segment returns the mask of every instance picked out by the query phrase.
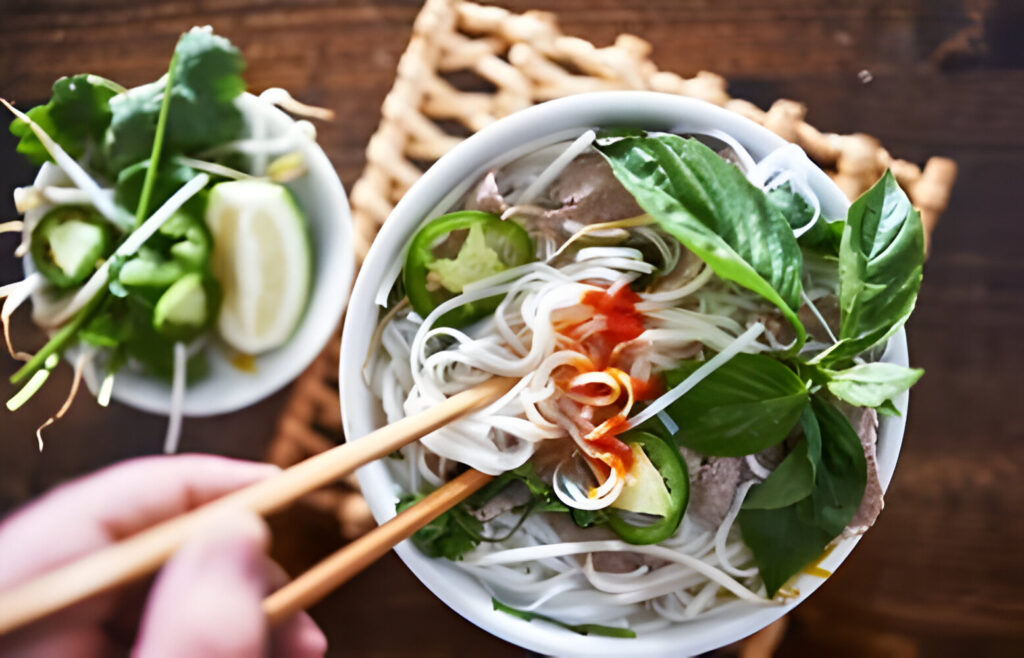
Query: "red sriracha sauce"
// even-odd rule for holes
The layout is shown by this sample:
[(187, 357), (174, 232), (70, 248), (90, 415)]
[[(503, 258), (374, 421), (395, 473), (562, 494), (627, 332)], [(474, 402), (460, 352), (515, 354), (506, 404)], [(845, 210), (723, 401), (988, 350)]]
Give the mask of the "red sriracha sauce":
[[(589, 357), (590, 363), (586, 369), (605, 370), (610, 367), (616, 345), (637, 339), (645, 330), (643, 315), (635, 307), (643, 299), (627, 285), (613, 286), (614, 292), (605, 289), (589, 290), (582, 295), (581, 303), (592, 308), (594, 312), (590, 320), (559, 330), (566, 336), (578, 342), (577, 346)], [(594, 462), (595, 467), (613, 468), (621, 475), (629, 471), (634, 461), (633, 451), (616, 436), (628, 428), (628, 421), (622, 411), (603, 422), (586, 437), (586, 441), (598, 451), (607, 455), (608, 464)], [(634, 401), (644, 401), (656, 398), (663, 392), (663, 385), (658, 376), (643, 380), (630, 377), (628, 384)], [(574, 393), (595, 398), (607, 395), (611, 392), (606, 384), (587, 383), (572, 387)], [(587, 334), (584, 338), (578, 330), (583, 324), (587, 325)], [(599, 329), (593, 330), (593, 319), (599, 320)]]

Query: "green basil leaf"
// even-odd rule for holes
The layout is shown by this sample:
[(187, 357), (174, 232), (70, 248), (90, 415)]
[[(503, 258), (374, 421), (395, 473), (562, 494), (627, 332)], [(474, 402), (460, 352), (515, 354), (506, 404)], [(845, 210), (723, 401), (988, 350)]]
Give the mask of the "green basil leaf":
[[(803, 248), (824, 256), (838, 258), (845, 221), (841, 220), (829, 220), (820, 216), (815, 224), (797, 239), (798, 244)], [(768, 198), (771, 204), (776, 207), (794, 230), (805, 226), (814, 217), (814, 210), (804, 197), (795, 192), (790, 185), (786, 183), (768, 192)]]
[(636, 638), (636, 633), (628, 628), (613, 627), (596, 624), (569, 624), (541, 614), (517, 609), (502, 603), (496, 599), (492, 598), (493, 609), (527, 621), (542, 620), (583, 635), (595, 635), (622, 638)]
[(841, 323), (838, 343), (817, 358), (823, 363), (833, 363), (850, 358), (883, 341), (896, 332), (905, 322), (914, 308), (921, 281), (924, 256), (924, 236), (920, 216), (888, 170), (878, 182), (851, 205), (843, 235), (839, 258)]
[(855, 431), (846, 418), (834, 405), (819, 396), (813, 396), (811, 405), (821, 430), (822, 444), (821, 462), (814, 491), (811, 496), (814, 505), (806, 505), (800, 508), (801, 515), (813, 520), (818, 525), (835, 536), (842, 532), (852, 518), (860, 504), (866, 484), (867, 468), (863, 445)]
[(785, 507), (805, 498), (813, 491), (817, 469), (821, 459), (821, 438), (820, 431), (812, 409), (808, 406), (804, 408), (801, 422), (805, 436), (764, 482), (752, 488), (743, 503), (743, 509), (774, 509)]
[(804, 521), (798, 513), (798, 506), (805, 504), (806, 498), (798, 503), (777, 509), (741, 509), (737, 518), (744, 543), (751, 549), (769, 597), (774, 597), (777, 592), (791, 577), (820, 556), (834, 536), (825, 530)]
[[(808, 400), (808, 393), (802, 380), (781, 362), (762, 354), (738, 354), (708, 376), (665, 410), (680, 428), (674, 438), (680, 444), (703, 454), (717, 456), (741, 456), (758, 452), (783, 440), (798, 421)], [(670, 388), (682, 382), (704, 362), (689, 361), (666, 373), (666, 383)]]
[(751, 290), (775, 304), (793, 325), (797, 335), (796, 350), (805, 342), (805, 331), (796, 313), (800, 305), (802, 254), (789, 225), (762, 190), (750, 184), (740, 171), (695, 139), (685, 139), (675, 135), (658, 135), (646, 137), (627, 137), (598, 147), (610, 164), (616, 177), (635, 198), (638, 204), (666, 230), (711, 267), (717, 275)]
[(880, 416), (895, 417), (901, 416), (900, 412), (893, 402), (892, 400), (887, 400), (880, 405), (876, 407), (876, 410)]
[[(52, 97), (47, 104), (33, 108), (26, 113), (73, 158), (81, 157), (90, 143), (99, 145), (111, 118), (110, 99), (124, 89), (109, 80), (90, 74), (79, 74), (58, 79), (54, 84)], [(16, 149), (37, 166), (51, 159), (47, 151), (26, 123), (16, 117), (10, 125), (11, 133), (20, 138)]]
[[(243, 119), (233, 100), (246, 89), (241, 74), (244, 68), (244, 61), (239, 51), (228, 41), (203, 28), (194, 28), (180, 38), (175, 50), (177, 55), (164, 143), (164, 154), (189, 153), (235, 139), (242, 133)], [(157, 120), (164, 91), (164, 83), (160, 81), (132, 89), (110, 100), (112, 119), (104, 142), (110, 170), (115, 172), (149, 157), (155, 136)]]
[(752, 550), (769, 596), (773, 596), (798, 571), (820, 556), (830, 542), (841, 533), (856, 512), (864, 493), (867, 473), (863, 448), (855, 431), (839, 410), (826, 400), (816, 396), (811, 401), (813, 420), (805, 417), (805, 433), (821, 432), (821, 459), (815, 475), (815, 485), (810, 494), (797, 502), (787, 506), (773, 509), (741, 509), (738, 519), (744, 541)]
[(829, 378), (827, 389), (838, 398), (854, 406), (869, 407), (878, 407), (911, 387), (923, 374), (924, 370), (887, 363), (876, 362), (856, 366), (840, 371), (827, 371)]

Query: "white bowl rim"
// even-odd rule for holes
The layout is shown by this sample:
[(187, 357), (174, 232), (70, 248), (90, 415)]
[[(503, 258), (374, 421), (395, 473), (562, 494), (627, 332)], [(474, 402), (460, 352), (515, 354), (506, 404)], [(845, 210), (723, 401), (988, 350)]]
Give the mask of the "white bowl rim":
[[(351, 308), (344, 325), (339, 374), (343, 423), (346, 437), (361, 437), (376, 427), (372, 418), (379, 404), (362, 381), (362, 366), (373, 325), (366, 322), (367, 317), (377, 318), (374, 300), (378, 286), (412, 232), (422, 220), (455, 200), (454, 188), (471, 184), (487, 167), (500, 165), (548, 143), (590, 127), (629, 126), (649, 129), (678, 131), (716, 129), (736, 138), (758, 159), (788, 142), (752, 121), (711, 103), (673, 95), (640, 91), (610, 91), (576, 95), (536, 105), (499, 120), (471, 136), (435, 163), (408, 191), (385, 222), (364, 261), (350, 300)], [(449, 561), (425, 557), (407, 540), (396, 547), (396, 552), (424, 585), (459, 614), (486, 631), (529, 650), (551, 655), (620, 656), (696, 655), (724, 646), (756, 632), (792, 610), (825, 581), (802, 573), (794, 583), (801, 595), (787, 604), (753, 608), (719, 624), (716, 616), (675, 625), (628, 639), (582, 636), (547, 623), (525, 621), (491, 609), (490, 596), (478, 582)], [(902, 444), (908, 403), (907, 393), (894, 400), (901, 416), (881, 418), (878, 445), (879, 476), (883, 490), (888, 488)], [(394, 517), (394, 486), (384, 464), (377, 462), (361, 468), (357, 474), (364, 494), (378, 523)], [(824, 209), (843, 214), (850, 203), (828, 176), (808, 160), (807, 176)], [(906, 336), (902, 328), (890, 341), (882, 360), (904, 365), (908, 363)], [(861, 536), (842, 540), (820, 565), (831, 572), (846, 559)]]
[[(312, 208), (299, 201), (310, 222), (311, 243), (314, 251), (314, 272), (310, 297), (302, 319), (286, 345), (255, 357), (255, 372), (247, 373), (228, 365), (221, 348), (214, 346), (208, 352), (213, 366), (208, 377), (186, 388), (182, 409), (185, 417), (204, 417), (230, 413), (252, 405), (284, 388), (301, 374), (331, 340), (344, 312), (355, 271), (355, 259), (351, 213), (346, 194), (337, 173), (327, 156), (314, 140), (300, 144), (310, 183), (316, 178), (316, 186), (328, 201), (322, 208)], [(124, 369), (115, 377), (111, 398), (136, 409), (159, 415), (169, 415), (171, 391), (170, 383), (145, 374)], [(275, 106), (246, 91), (235, 102), (245, 115), (261, 114), (273, 130), (283, 131), (297, 121)], [(322, 227), (328, 234), (317, 239), (314, 216), (321, 216), (321, 222), (333, 219), (335, 227)], [(23, 262), (26, 276), (35, 270), (27, 254)], [(86, 384), (95, 394), (96, 382), (87, 377)], [(326, 240), (330, 233), (336, 233), (332, 241)]]

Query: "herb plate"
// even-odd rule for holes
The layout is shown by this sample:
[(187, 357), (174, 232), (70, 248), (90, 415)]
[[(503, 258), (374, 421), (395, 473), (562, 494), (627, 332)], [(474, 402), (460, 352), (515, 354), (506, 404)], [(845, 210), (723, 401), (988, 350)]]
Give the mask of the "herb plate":
[[(331, 338), (344, 311), (355, 267), (350, 209), (344, 189), (330, 161), (314, 140), (297, 140), (308, 170), (306, 174), (288, 184), (306, 215), (314, 257), (311, 291), (303, 318), (288, 342), (279, 348), (252, 358), (240, 358), (221, 342), (212, 339), (200, 348), (206, 351), (209, 368), (204, 377), (189, 384), (184, 395), (183, 415), (195, 417), (208, 416), (232, 412), (249, 406), (281, 389), (297, 377), (315, 358)], [(171, 383), (136, 371), (129, 365), (119, 371), (115, 379), (112, 396), (120, 402), (150, 413), (168, 415), (171, 405)], [(280, 109), (246, 92), (236, 100), (250, 134), (258, 130), (263, 136), (272, 137), (290, 131), (297, 123)], [(49, 177), (63, 175), (49, 166), (41, 170), (36, 182), (52, 184), (63, 182)], [(84, 378), (91, 391), (96, 392), (100, 378), (87, 370)], [(24, 266), (26, 275), (36, 271), (31, 256), (25, 255)], [(70, 349), (66, 356), (73, 361), (78, 354)], [(45, 212), (45, 207), (31, 212)]]
[[(489, 125), (442, 157), (406, 194), (381, 229), (368, 254), (355, 286), (343, 334), (339, 378), (345, 435), (358, 438), (384, 424), (382, 409), (362, 379), (362, 367), (378, 313), (375, 300), (380, 282), (389, 276), (405, 245), (422, 221), (447, 211), (488, 168), (498, 167), (545, 146), (579, 136), (585, 129), (622, 127), (675, 132), (718, 130), (733, 136), (758, 160), (787, 142), (758, 124), (719, 107), (701, 101), (665, 94), (625, 91), (575, 95), (529, 108)], [(525, 621), (493, 609), (491, 596), (480, 583), (454, 563), (425, 556), (407, 541), (396, 547), (400, 557), (426, 586), (455, 611), (487, 631), (533, 651), (550, 655), (623, 656), (699, 655), (744, 638), (783, 616), (821, 586), (825, 579), (801, 573), (791, 584), (799, 593), (785, 604), (744, 604), (707, 613), (691, 621), (639, 634), (635, 639), (583, 636), (550, 624)], [(358, 470), (362, 490), (378, 523), (393, 517), (400, 492), (384, 464), (377, 462)], [(902, 444), (908, 398), (906, 392), (893, 400), (901, 415), (880, 419), (877, 462), (882, 489), (888, 488)], [(827, 216), (845, 216), (850, 203), (827, 175), (807, 160), (805, 173)], [(890, 340), (882, 361), (907, 366), (906, 334), (900, 329)], [(832, 572), (847, 558), (860, 537), (840, 541), (819, 566)]]

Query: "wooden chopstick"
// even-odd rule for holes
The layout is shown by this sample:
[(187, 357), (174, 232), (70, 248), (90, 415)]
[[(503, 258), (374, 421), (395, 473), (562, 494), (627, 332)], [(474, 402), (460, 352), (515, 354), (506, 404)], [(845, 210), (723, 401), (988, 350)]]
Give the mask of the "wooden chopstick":
[(0, 635), (65, 608), (96, 594), (111, 590), (145, 576), (159, 568), (197, 528), (229, 510), (245, 509), (264, 515), (277, 511), (307, 493), (323, 486), (362, 465), (389, 454), (456, 419), (495, 401), (511, 389), (516, 380), (505, 378), (494, 378), (452, 397), (433, 408), (379, 429), (358, 440), (344, 444), (310, 458), (267, 479), (232, 493), (183, 515), (171, 519), (41, 576), (0, 593)]
[(301, 610), (307, 609), (381, 557), (397, 544), (488, 483), (494, 477), (475, 470), (469, 470), (443, 485), (419, 502), (368, 533), (346, 545), (267, 597), (262, 605), (270, 625), (277, 625)]

